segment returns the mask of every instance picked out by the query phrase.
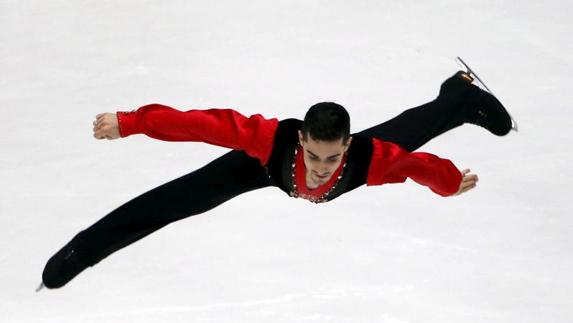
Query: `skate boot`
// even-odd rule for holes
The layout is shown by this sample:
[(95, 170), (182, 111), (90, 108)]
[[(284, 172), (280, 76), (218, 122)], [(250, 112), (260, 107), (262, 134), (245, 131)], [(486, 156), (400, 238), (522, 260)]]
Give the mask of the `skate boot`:
[(516, 122), (497, 98), (493, 94), (492, 92), (470, 67), (458, 56), (456, 61), (461, 65), (464, 70), (457, 73), (463, 80), (470, 83), (471, 85), (465, 104), (465, 113), (466, 119), (465, 121), (485, 128), (492, 133), (499, 136), (504, 136), (511, 130), (518, 131), (518, 127)]
[(45, 267), (42, 275), (43, 285), (49, 289), (60, 288), (66, 284), (90, 265), (85, 256), (85, 251), (80, 246), (78, 235), (67, 244), (53, 256), (50, 258)]
[(471, 83), (471, 88), (463, 104), (463, 111), (464, 121), (470, 123), (483, 127), (493, 134), (499, 136), (507, 135), (512, 128), (512, 119), (500, 101), (496, 99), (493, 95), (486, 91), (481, 89)]
[(495, 135), (502, 136), (507, 134), (511, 128), (511, 118), (503, 106), (493, 95), (473, 84), (474, 79), (467, 73), (463, 71), (459, 71), (442, 83), (439, 94), (438, 99), (442, 101), (445, 106), (453, 106), (457, 108), (457, 112), (453, 122), (456, 126), (466, 123), (474, 124), (484, 128)]

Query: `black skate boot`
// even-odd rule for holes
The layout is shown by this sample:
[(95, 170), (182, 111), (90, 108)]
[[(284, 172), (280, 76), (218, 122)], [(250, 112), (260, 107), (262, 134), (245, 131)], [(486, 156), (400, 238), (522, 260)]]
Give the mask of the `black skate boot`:
[(54, 255), (50, 258), (45, 267), (42, 275), (43, 285), (49, 289), (60, 288), (66, 284), (90, 265), (86, 258), (85, 251), (81, 249), (79, 235), (73, 239)]
[(490, 93), (473, 84), (474, 80), (471, 74), (463, 71), (459, 71), (443, 82), (440, 89), (439, 99), (444, 101), (445, 105), (453, 105), (459, 107), (458, 115), (455, 118), (457, 126), (464, 123), (471, 123), (479, 126), (498, 136), (505, 136), (512, 128), (512, 119), (502, 104)]
[(495, 135), (502, 136), (506, 135), (511, 130), (518, 131), (517, 123), (508, 112), (499, 100), (494, 96), (492, 92), (470, 67), (458, 56), (456, 61), (461, 65), (464, 70), (457, 73), (461, 78), (471, 84), (471, 88), (468, 94), (468, 98), (465, 105), (466, 122), (472, 123), (485, 128)]
[(512, 119), (500, 101), (495, 98), (492, 94), (472, 84), (472, 88), (464, 105), (464, 111), (465, 121), (485, 128), (493, 134), (499, 136), (504, 136), (508, 134), (512, 128)]

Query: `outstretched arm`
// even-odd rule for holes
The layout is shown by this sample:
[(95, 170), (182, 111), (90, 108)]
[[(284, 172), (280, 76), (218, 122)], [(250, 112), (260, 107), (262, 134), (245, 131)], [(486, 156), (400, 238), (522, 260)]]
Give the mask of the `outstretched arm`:
[(370, 164), (367, 181), (367, 185), (380, 185), (388, 183), (403, 183), (408, 177), (420, 184), (428, 187), (434, 192), (442, 196), (458, 195), (474, 188), (478, 180), (477, 175), (469, 174), (469, 169), (460, 172), (454, 164), (449, 160), (440, 158), (432, 154), (421, 152), (409, 152), (394, 143), (387, 142), (377, 139), (373, 139), (374, 146), (372, 159)]
[(231, 109), (214, 109), (181, 111), (159, 104), (151, 104), (130, 112), (105, 113), (97, 115), (94, 124), (94, 137), (98, 139), (115, 139), (136, 134), (143, 134), (156, 139), (168, 141), (199, 141), (233, 149), (243, 150), (251, 156), (259, 159), (263, 165), (268, 161), (278, 123), (278, 119), (265, 119), (259, 114), (246, 117)]

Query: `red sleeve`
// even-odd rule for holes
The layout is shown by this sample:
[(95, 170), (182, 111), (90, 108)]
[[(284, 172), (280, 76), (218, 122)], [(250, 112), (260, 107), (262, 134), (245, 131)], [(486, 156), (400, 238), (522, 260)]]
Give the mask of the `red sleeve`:
[(417, 152), (410, 153), (394, 143), (386, 142), (375, 138), (373, 141), (373, 153), (368, 173), (367, 181), (367, 185), (380, 185), (388, 183), (403, 183), (408, 177), (422, 185), (427, 186), (434, 192), (442, 196), (447, 196), (452, 195), (458, 191), (462, 178), (462, 174), (450, 160), (440, 158), (429, 153)]
[(248, 155), (259, 159), (263, 165), (267, 163), (271, 153), (275, 134), (278, 123), (278, 119), (266, 119), (258, 114), (247, 117), (231, 109), (215, 109), (180, 111), (170, 107), (158, 104), (150, 104), (130, 112), (117, 112), (120, 135), (124, 137), (135, 134), (144, 134), (153, 138), (168, 141), (198, 141), (238, 150), (244, 150)]

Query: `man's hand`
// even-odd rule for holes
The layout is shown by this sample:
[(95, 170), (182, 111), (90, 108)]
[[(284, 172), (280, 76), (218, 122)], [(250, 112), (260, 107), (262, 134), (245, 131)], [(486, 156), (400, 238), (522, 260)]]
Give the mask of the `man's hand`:
[(477, 175), (473, 174), (469, 174), (470, 170), (471, 169), (464, 169), (462, 172), (462, 176), (463, 176), (458, 192), (453, 195), (459, 195), (468, 191), (476, 187), (477, 183), (479, 180)]
[(97, 139), (106, 139), (111, 140), (115, 139), (120, 138), (119, 128), (118, 123), (117, 115), (114, 113), (101, 113), (96, 116), (96, 119), (93, 123), (93, 130), (94, 134), (93, 136)]

